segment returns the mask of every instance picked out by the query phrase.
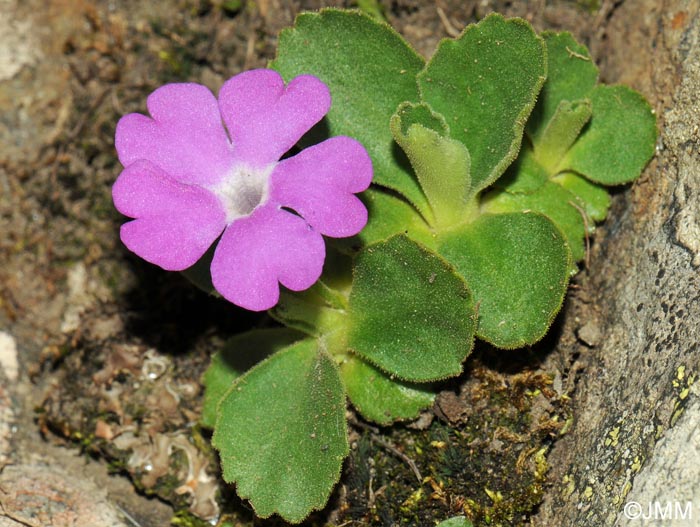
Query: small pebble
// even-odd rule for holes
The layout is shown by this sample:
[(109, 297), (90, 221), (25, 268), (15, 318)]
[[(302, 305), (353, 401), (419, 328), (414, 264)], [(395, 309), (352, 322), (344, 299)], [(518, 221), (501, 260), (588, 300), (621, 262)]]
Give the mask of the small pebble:
[(19, 368), (16, 343), (13, 337), (6, 332), (0, 331), (0, 366), (3, 370), (5, 375), (9, 381), (16, 381), (18, 377)]
[(589, 321), (577, 330), (577, 337), (585, 344), (590, 347), (595, 347), (600, 343), (602, 335), (599, 327), (594, 321)]

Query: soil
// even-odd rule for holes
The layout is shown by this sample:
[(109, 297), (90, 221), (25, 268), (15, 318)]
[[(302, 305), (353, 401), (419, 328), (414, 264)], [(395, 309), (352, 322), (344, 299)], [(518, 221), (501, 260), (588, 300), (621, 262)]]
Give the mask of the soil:
[[(178, 274), (164, 272), (139, 260), (121, 245), (117, 233), (123, 220), (112, 206), (110, 188), (120, 170), (113, 143), (115, 125), (121, 114), (145, 110), (146, 95), (167, 81), (199, 82), (216, 91), (227, 78), (245, 69), (264, 66), (274, 55), (277, 32), (292, 23), (297, 12), (326, 6), (353, 7), (353, 3), (298, 0), (137, 2), (4, 0), (0, 5), (0, 334), (7, 341), (0, 354), (11, 355), (13, 345), (20, 360), (17, 380), (4, 362), (6, 383), (0, 385), (0, 409), (5, 417), (0, 434), (0, 476), (8, 478), (9, 466), (51, 466), (66, 480), (89, 480), (128, 524), (145, 526), (218, 524), (273, 525), (277, 520), (255, 521), (248, 505), (237, 500), (233, 489), (219, 480), (216, 458), (208, 445), (209, 434), (196, 425), (201, 404), (200, 376), (212, 355), (229, 337), (244, 328), (273, 324), (266, 316), (254, 315), (198, 291)], [(546, 454), (570, 420), (569, 400), (581, 375), (577, 356), (596, 343), (596, 318), (587, 297), (583, 272), (550, 336), (534, 349), (508, 353), (481, 346), (467, 362), (463, 377), (446, 385), (434, 408), (414, 423), (379, 430), (355, 418), (345, 473), (327, 508), (311, 517), (308, 524), (365, 525), (429, 525), (456, 514), (466, 514), (477, 525), (528, 525), (548, 487)], [(440, 39), (453, 35), (491, 11), (527, 18), (537, 29), (570, 30), (604, 63), (605, 39), (600, 35), (610, 4), (599, 9), (595, 2), (554, 2), (385, 0), (380, 5), (387, 19), (422, 54), (429, 57)], [(0, 525), (31, 525), (27, 510), (11, 501), (8, 480), (0, 479)], [(54, 515), (52, 526), (70, 525)], [(65, 498), (63, 506), (79, 508)]]

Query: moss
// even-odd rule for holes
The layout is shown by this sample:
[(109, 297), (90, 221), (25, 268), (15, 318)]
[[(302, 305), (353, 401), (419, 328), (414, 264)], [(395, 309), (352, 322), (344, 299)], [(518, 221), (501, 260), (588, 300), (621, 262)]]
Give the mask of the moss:
[[(473, 373), (481, 382), (469, 384), (463, 396), (469, 413), (465, 423), (457, 426), (435, 421), (427, 430), (416, 432), (397, 425), (381, 436), (395, 449), (414, 461), (422, 476), (420, 484), (409, 465), (375, 441), (371, 432), (365, 431), (352, 450), (343, 482), (347, 490), (347, 506), (340, 520), (375, 526), (404, 525), (431, 525), (435, 519), (464, 513), (476, 526), (504, 526), (513, 527), (526, 524), (525, 520), (536, 509), (542, 499), (547, 467), (545, 456), (552, 432), (561, 428), (560, 403), (547, 387), (547, 377), (533, 375), (507, 376), (480, 367)], [(531, 412), (535, 404), (548, 396), (553, 412), (534, 424)]]
[(228, 16), (235, 16), (243, 7), (243, 0), (224, 0), (220, 5), (221, 10)]
[(210, 523), (204, 520), (198, 518), (187, 511), (183, 510), (180, 510), (176, 512), (171, 520), (171, 525), (181, 527), (211, 527)]
[(107, 462), (107, 469), (110, 474), (119, 474), (128, 472), (128, 466), (126, 460), (120, 459), (112, 459)]

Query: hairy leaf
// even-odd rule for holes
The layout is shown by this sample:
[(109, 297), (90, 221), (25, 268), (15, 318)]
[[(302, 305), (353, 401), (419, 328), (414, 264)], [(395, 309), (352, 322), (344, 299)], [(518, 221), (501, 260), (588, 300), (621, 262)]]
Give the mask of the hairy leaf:
[(258, 516), (265, 517), (277, 513), (289, 522), (300, 522), (313, 510), (323, 508), (340, 474), (342, 462), (348, 451), (345, 415), (345, 397), (337, 366), (329, 356), (319, 351), (315, 340), (304, 340), (276, 353), (256, 366), (238, 380), (222, 399), (212, 443), (219, 450), (224, 481), (236, 484), (239, 496), (250, 500)]
[(432, 405), (435, 397), (435, 392), (430, 385), (421, 385), (404, 382), (397, 379), (392, 379), (389, 375), (359, 358), (354, 356), (347, 359), (341, 366), (341, 376), (344, 382), (348, 396), (351, 402), (364, 417), (381, 425), (387, 425), (399, 420), (413, 419), (423, 410)]
[(296, 331), (285, 328), (268, 328), (264, 329), (255, 329), (235, 336), (228, 340), (222, 349), (212, 357), (211, 362), (201, 379), (205, 389), (201, 420), (203, 427), (213, 428), (216, 422), (217, 408), (220, 401), (235, 380), (263, 359), (298, 340), (302, 339), (304, 335)]
[(652, 109), (644, 97), (637, 92), (625, 86), (609, 86), (599, 85), (589, 95), (592, 105), (592, 114), (591, 121), (561, 163), (561, 167), (582, 174), (592, 181), (608, 185), (620, 184), (636, 179), (654, 154), (657, 135), (656, 120)]
[(503, 190), (493, 192), (486, 196), (483, 208), (484, 212), (496, 213), (529, 211), (541, 213), (549, 218), (563, 233), (569, 246), (574, 261), (581, 261), (585, 255), (584, 245), (585, 229), (589, 219), (585, 217), (585, 212), (579, 205), (575, 195), (556, 183), (547, 182), (535, 192), (527, 194), (512, 194)]
[(556, 33), (552, 32), (543, 32), (542, 36), (546, 42), (547, 54), (547, 80), (542, 89), (536, 106), (527, 124), (527, 131), (536, 147), (540, 141), (547, 126), (559, 107), (562, 101), (574, 101), (586, 98), (596, 84), (598, 77), (598, 69), (593, 62), (586, 47), (578, 43), (569, 32)]
[(413, 382), (426, 382), (457, 375), (461, 372), (462, 363), (472, 348), (475, 325), (472, 296), (463, 279), (440, 257), (401, 234), (369, 247), (359, 254), (356, 261), (354, 282), (350, 296), (348, 345), (350, 349), (391, 375)]
[(400, 197), (388, 190), (375, 187), (371, 188), (359, 195), (368, 210), (368, 222), (364, 229), (357, 235), (349, 238), (331, 240), (331, 243), (342, 251), (348, 253), (354, 253), (373, 243), (384, 240), (396, 234), (406, 234), (411, 238), (427, 245), (432, 245), (432, 236), (427, 225), (422, 218), (418, 215), (413, 207)]
[(501, 15), (493, 14), (476, 24), (467, 27), (458, 40), (444, 39), (418, 78), (422, 98), (437, 112), (445, 116), (452, 138), (459, 140), (466, 146), (471, 157), (472, 193), (476, 193), (494, 182), (515, 158), (519, 149), (526, 120), (532, 109), (545, 78), (546, 70), (544, 41), (534, 33), (529, 23), (519, 19), (505, 20)]
[(464, 277), (473, 293), (478, 307), (478, 337), (498, 347), (511, 349), (532, 344), (543, 337), (561, 306), (567, 288), (571, 256), (563, 235), (548, 218), (539, 214), (529, 213), (485, 214), (474, 222), (444, 234), (439, 240), (439, 251)]
[(460, 142), (447, 136), (447, 128), (442, 117), (432, 112), (425, 103), (417, 105), (407, 103), (400, 106), (398, 112), (391, 118), (391, 129), (395, 139), (407, 155), (430, 205), (436, 226), (449, 225), (459, 222), (465, 215), (470, 182), (469, 172), (470, 168), (470, 156), (465, 146)]
[(579, 203), (589, 218), (594, 221), (603, 221), (606, 217), (611, 201), (610, 196), (605, 188), (578, 175), (570, 172), (566, 172), (555, 177), (552, 181), (560, 185), (576, 196)]
[(524, 145), (517, 159), (508, 169), (504, 175), (493, 186), (507, 191), (507, 192), (516, 194), (521, 193), (530, 193), (534, 192), (543, 186), (549, 179), (549, 174), (535, 158), (532, 148), (528, 145)]
[(368, 151), (373, 161), (375, 183), (391, 188), (402, 194), (422, 212), (428, 214), (428, 204), (417, 182), (410, 173), (395, 144), (389, 126), (389, 120), (401, 102), (419, 100), (415, 75), (423, 68), (424, 61), (397, 32), (387, 25), (359, 12), (324, 9), (317, 13), (303, 13), (298, 16), (293, 28), (283, 30), (280, 35), (277, 56), (270, 66), (280, 72), (287, 81), (300, 74), (313, 74), (329, 86), (333, 102), (324, 122), (330, 135), (347, 135), (360, 141)]
[(539, 142), (534, 145), (536, 158), (550, 174), (555, 174), (562, 158), (577, 139), (584, 126), (590, 119), (592, 110), (590, 101), (586, 98), (575, 102), (562, 101), (543, 132)]

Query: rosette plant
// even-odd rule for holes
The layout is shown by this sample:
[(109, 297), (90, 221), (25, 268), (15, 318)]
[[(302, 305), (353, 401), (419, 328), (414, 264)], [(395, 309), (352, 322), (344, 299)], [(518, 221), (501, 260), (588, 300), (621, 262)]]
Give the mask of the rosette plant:
[(381, 425), (414, 418), (433, 403), (437, 381), (458, 375), (477, 338), (503, 350), (528, 346), (541, 339), (560, 310), (570, 278), (585, 255), (584, 243), (607, 212), (609, 196), (605, 187), (633, 181), (653, 155), (656, 136), (655, 116), (642, 96), (627, 87), (602, 85), (588, 51), (567, 33), (536, 34), (526, 21), (493, 15), (465, 29), (459, 37), (442, 41), (429, 61), (424, 60), (390, 27), (358, 12), (331, 9), (299, 15), (294, 27), (283, 31), (271, 69), (240, 73), (222, 86), (218, 101), (203, 87), (191, 84), (163, 86), (148, 99), (150, 117), (134, 114), (124, 117), (117, 128), (117, 151), (125, 167), (113, 190), (116, 208), (134, 220), (122, 226), (122, 240), (135, 253), (168, 270), (209, 269), (208, 250), (215, 244), (209, 272), (214, 289), (238, 306), (268, 311), (282, 327), (250, 330), (235, 337), (215, 356), (203, 379), (206, 387), (202, 424), (214, 429), (213, 443), (220, 453), (223, 475), (263, 518), (275, 513), (295, 523), (326, 504), (347, 453), (346, 399), (366, 419)]

